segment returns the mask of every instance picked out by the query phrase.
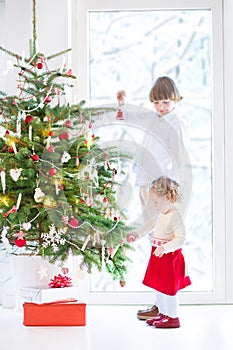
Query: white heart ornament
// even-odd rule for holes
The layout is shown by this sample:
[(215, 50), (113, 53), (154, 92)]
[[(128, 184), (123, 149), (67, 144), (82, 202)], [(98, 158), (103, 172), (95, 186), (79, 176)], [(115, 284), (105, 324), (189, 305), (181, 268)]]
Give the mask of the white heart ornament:
[(10, 169), (10, 175), (13, 180), (16, 181), (18, 180), (21, 174), (22, 169)]
[(31, 227), (31, 223), (29, 222), (25, 223), (23, 223), (22, 226), (25, 231), (28, 231)]

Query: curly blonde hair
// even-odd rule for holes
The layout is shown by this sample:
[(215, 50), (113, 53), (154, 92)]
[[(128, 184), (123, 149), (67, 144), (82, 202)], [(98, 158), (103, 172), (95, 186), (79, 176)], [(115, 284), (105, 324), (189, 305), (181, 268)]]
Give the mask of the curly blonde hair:
[(179, 184), (175, 181), (169, 178), (165, 177), (159, 177), (159, 178), (153, 181), (151, 185), (151, 190), (155, 192), (157, 195), (162, 197), (166, 196), (168, 200), (172, 203), (174, 203), (180, 200), (181, 198), (180, 188)]

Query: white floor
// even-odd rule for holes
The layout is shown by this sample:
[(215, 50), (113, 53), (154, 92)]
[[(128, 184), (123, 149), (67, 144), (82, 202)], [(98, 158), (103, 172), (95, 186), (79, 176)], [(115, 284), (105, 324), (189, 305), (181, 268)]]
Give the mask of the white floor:
[(87, 325), (84, 327), (27, 327), (23, 326), (23, 313), (17, 310), (7, 309), (0, 309), (0, 350), (27, 350), (31, 349), (36, 350), (59, 350), (63, 349), (76, 350), (165, 350), (233, 350), (233, 305), (184, 306), (180, 306), (180, 314), (181, 328), (177, 329), (158, 329), (146, 325), (145, 321), (139, 321), (136, 317), (137, 306), (99, 306), (87, 305)]

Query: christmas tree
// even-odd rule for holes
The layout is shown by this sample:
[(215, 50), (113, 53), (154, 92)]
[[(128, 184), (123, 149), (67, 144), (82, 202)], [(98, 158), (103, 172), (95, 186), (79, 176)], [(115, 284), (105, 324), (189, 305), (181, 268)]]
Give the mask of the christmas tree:
[(30, 42), (30, 57), (26, 58), (0, 47), (0, 49), (14, 58), (18, 74), (16, 95), (10, 96), (3, 92), (0, 93), (0, 111), (1, 125), (6, 132), (0, 141), (0, 225), (2, 229), (2, 242), (5, 249), (12, 254), (34, 254), (48, 257), (51, 262), (66, 260), (70, 254), (83, 257), (82, 264), (88, 267), (90, 273), (95, 266), (101, 271), (104, 267), (113, 279), (124, 281), (127, 270), (127, 250), (132, 249), (125, 238), (129, 229), (126, 224), (124, 216), (117, 204), (117, 183), (116, 178), (121, 173), (120, 166), (122, 155), (115, 149), (99, 149), (98, 140), (94, 134), (94, 123), (99, 114), (105, 111), (92, 108), (86, 108), (84, 100), (76, 104), (69, 103), (69, 89), (72, 89), (72, 82), (75, 77), (64, 63), (57, 69), (49, 70), (49, 61), (58, 56), (64, 57), (69, 50), (65, 50), (54, 55), (47, 56), (37, 51), (36, 20), (36, 1), (33, 0), (33, 38)]

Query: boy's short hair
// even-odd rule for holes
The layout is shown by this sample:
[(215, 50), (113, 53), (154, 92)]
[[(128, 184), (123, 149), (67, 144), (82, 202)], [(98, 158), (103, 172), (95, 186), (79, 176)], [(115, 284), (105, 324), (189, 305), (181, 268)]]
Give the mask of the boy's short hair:
[(159, 77), (155, 82), (151, 89), (149, 94), (149, 98), (151, 102), (162, 100), (172, 100), (176, 102), (178, 102), (183, 99), (182, 98), (176, 85), (172, 79), (166, 76), (162, 76), (164, 77)]

